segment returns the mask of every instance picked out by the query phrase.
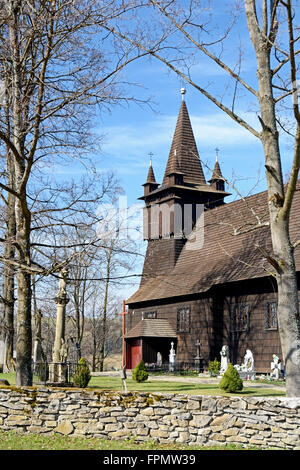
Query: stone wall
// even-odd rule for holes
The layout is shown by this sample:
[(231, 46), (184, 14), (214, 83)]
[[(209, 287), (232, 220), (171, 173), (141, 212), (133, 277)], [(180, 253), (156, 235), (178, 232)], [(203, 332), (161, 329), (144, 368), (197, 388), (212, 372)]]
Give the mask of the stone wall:
[(197, 445), (210, 445), (231, 443), (283, 449), (300, 449), (300, 399), (274, 398), (193, 396), (174, 394), (158, 394), (131, 392), (124, 393), (104, 391), (95, 391), (80, 389), (66, 389), (39, 387), (1, 387), (0, 392), (0, 430), (51, 434), (55, 432), (66, 435), (116, 439), (122, 439), (135, 437), (137, 441), (153, 440), (162, 443), (176, 442)]

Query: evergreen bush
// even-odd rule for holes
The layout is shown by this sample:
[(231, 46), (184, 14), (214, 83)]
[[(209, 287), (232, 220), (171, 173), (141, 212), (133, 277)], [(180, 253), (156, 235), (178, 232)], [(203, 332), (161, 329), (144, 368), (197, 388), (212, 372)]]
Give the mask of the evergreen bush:
[(215, 357), (214, 361), (210, 361), (209, 364), (209, 369), (208, 369), (210, 374), (214, 376), (218, 375), (220, 371), (221, 365), (221, 364)]
[(140, 361), (138, 365), (136, 367), (132, 372), (132, 379), (139, 383), (142, 382), (146, 381), (148, 378), (148, 373), (146, 369), (145, 364), (143, 361)]
[(79, 361), (74, 373), (73, 379), (74, 385), (80, 388), (86, 388), (91, 378), (91, 376), (89, 368), (87, 361), (83, 358), (82, 357)]
[(239, 375), (239, 374), (235, 367), (230, 363), (229, 362), (227, 369), (219, 383), (219, 388), (225, 391), (226, 392), (238, 392), (242, 390), (243, 388), (243, 382)]

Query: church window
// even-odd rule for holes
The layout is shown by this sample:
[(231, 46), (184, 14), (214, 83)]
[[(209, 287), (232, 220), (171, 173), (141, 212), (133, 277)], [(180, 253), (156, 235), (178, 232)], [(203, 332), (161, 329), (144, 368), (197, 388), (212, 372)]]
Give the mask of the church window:
[(273, 302), (268, 302), (266, 306), (265, 317), (265, 325), (266, 329), (277, 329), (278, 324), (277, 315), (277, 302), (275, 301), (271, 301)]
[(188, 307), (182, 307), (178, 309), (177, 314), (177, 332), (180, 333), (188, 333), (190, 330), (190, 308)]
[(249, 327), (249, 305), (241, 304), (235, 304), (237, 305), (232, 306), (231, 313), (231, 323), (232, 331), (236, 332), (241, 331), (247, 331)]

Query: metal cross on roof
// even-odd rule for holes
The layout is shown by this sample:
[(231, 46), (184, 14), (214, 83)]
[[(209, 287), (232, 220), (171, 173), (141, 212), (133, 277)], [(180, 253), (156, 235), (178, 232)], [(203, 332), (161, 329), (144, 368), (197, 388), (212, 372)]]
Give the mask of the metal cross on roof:
[(183, 86), (180, 90), (180, 92), (182, 96), (182, 100), (184, 100), (184, 95), (186, 94), (186, 90)]
[(148, 155), (150, 156), (150, 164), (152, 167), (152, 158), (154, 154), (151, 152), (150, 151)]

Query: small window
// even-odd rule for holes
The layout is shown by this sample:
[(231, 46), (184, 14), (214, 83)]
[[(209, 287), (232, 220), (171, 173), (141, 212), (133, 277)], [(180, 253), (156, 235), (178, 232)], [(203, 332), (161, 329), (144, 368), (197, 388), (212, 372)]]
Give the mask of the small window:
[(246, 331), (249, 329), (249, 306), (244, 304), (237, 304), (233, 306), (232, 305), (231, 314), (231, 328), (233, 332)]
[(178, 309), (177, 314), (177, 332), (180, 333), (188, 333), (190, 330), (190, 308), (188, 307), (183, 307)]
[(265, 319), (265, 328), (268, 329), (274, 329), (274, 330), (278, 328), (277, 309), (277, 302), (275, 301), (271, 301), (273, 302), (268, 302), (266, 306)]
[(144, 318), (147, 319), (156, 319), (157, 317), (157, 312), (155, 311), (151, 311), (147, 312), (144, 312)]

